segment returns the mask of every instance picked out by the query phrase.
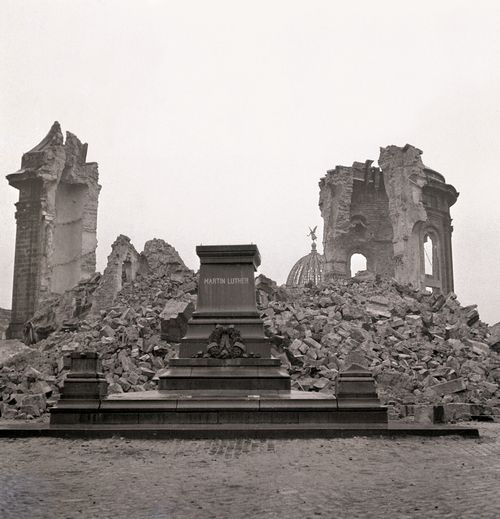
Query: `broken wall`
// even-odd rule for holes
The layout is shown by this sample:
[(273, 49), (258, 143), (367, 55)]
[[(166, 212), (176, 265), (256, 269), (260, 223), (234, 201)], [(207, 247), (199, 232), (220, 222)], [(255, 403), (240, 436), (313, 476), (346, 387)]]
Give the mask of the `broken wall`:
[[(356, 162), (350, 167), (338, 166), (320, 180), (320, 208), (324, 223), (325, 278), (351, 277), (350, 260), (354, 253), (362, 254), (367, 259), (367, 270), (377, 274), (393, 277), (400, 282), (447, 293), (453, 290), (453, 271), (451, 249), (451, 236), (452, 230), (449, 210), (459, 196), (453, 186), (446, 184), (442, 175), (424, 166), (421, 157), (422, 152), (409, 144), (403, 147), (389, 146), (380, 150), (379, 167), (372, 166), (372, 161)], [(427, 250), (426, 242), (432, 243), (432, 248)]]
[(96, 316), (103, 310), (112, 306), (124, 283), (134, 281), (137, 274), (152, 273), (157, 277), (164, 277), (174, 280), (183, 280), (186, 274), (192, 274), (191, 270), (186, 266), (175, 248), (161, 239), (154, 239), (146, 241), (143, 253), (138, 253), (128, 237), (120, 234), (112, 246), (112, 250), (108, 258), (106, 267), (95, 292), (91, 313)]
[(92, 305), (91, 314), (98, 315), (100, 311), (111, 306), (120, 290), (125, 282), (133, 281), (139, 271), (147, 269), (141, 257), (127, 236), (119, 235), (112, 245), (112, 250), (107, 260), (107, 265), (101, 278), (98, 286), (94, 294), (94, 300)]
[(11, 338), (21, 338), (24, 324), (32, 317), (44, 299), (55, 293), (59, 294), (73, 287), (80, 281), (90, 278), (95, 271), (97, 241), (96, 236), (98, 199), (100, 188), (98, 181), (98, 167), (96, 162), (86, 162), (87, 144), (83, 144), (75, 135), (67, 131), (65, 143), (59, 123), (55, 122), (46, 137), (34, 148), (23, 155), (20, 170), (7, 176), (10, 185), (19, 190), (19, 200), (16, 204), (16, 237), (12, 309), (12, 315), (7, 335)]

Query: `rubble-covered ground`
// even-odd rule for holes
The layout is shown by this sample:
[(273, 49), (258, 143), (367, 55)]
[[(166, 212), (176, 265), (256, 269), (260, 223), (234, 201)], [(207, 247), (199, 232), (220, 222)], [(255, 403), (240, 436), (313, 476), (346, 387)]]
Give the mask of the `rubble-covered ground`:
[[(362, 363), (373, 372), (382, 402), (389, 405), (392, 418), (412, 416), (419, 404), (447, 404), (449, 420), (479, 416), (500, 416), (500, 324), (490, 327), (480, 321), (475, 306), (462, 307), (453, 293), (445, 297), (399, 285), (393, 280), (369, 276), (337, 281), (317, 287), (294, 289), (279, 287), (263, 276), (257, 277), (257, 299), (267, 334), (274, 345), (274, 353), (290, 371), (293, 388), (334, 394), (337, 374), (346, 367), (347, 359)], [(47, 404), (58, 398), (67, 367), (64, 355), (72, 351), (99, 351), (110, 393), (148, 390), (155, 387), (154, 375), (168, 365), (168, 359), (176, 355), (178, 344), (162, 340), (162, 311), (176, 302), (192, 303), (196, 301), (197, 277), (189, 271), (173, 274), (158, 269), (137, 275), (135, 280), (124, 284), (113, 304), (98, 315), (82, 312), (67, 325), (58, 325), (59, 329), (21, 353), (0, 362), (0, 408), (2, 419), (45, 417)], [(97, 282), (94, 278), (92, 288), (79, 286), (74, 289), (74, 294), (85, 292), (88, 308)], [(170, 333), (175, 321), (167, 312)], [(68, 293), (59, 300), (66, 303), (72, 298)]]
[(340, 280), (320, 287), (296, 289), (291, 294), (283, 289), (268, 290), (260, 295), (262, 314), (268, 335), (280, 346), (282, 361), (286, 363), (297, 389), (333, 392), (337, 373), (353, 361), (363, 364), (373, 372), (382, 402), (390, 406), (393, 417), (405, 417), (413, 414), (417, 404), (448, 404), (446, 418), (450, 420), (475, 416), (500, 415), (500, 324), (490, 327), (481, 322), (475, 306), (462, 307), (453, 292), (446, 297), (400, 285), (393, 280), (362, 276), (358, 279)]

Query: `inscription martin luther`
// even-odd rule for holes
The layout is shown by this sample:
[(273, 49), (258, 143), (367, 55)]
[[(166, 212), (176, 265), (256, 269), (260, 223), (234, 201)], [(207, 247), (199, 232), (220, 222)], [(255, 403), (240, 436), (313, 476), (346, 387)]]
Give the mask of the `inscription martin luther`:
[(211, 285), (223, 285), (227, 284), (228, 285), (249, 284), (249, 277), (238, 277), (228, 278), (215, 277), (213, 278), (205, 278), (204, 284)]

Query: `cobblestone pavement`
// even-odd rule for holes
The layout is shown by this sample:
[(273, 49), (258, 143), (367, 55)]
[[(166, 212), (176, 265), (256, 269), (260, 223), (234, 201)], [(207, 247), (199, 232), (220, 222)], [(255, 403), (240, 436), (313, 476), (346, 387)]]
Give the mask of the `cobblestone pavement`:
[(388, 439), (366, 438), (315, 440), (142, 440), (104, 439), (87, 441), (46, 438), (0, 440), (0, 515), (1, 519), (48, 518), (286, 518), (414, 518), (500, 518), (500, 424), (485, 424), (480, 426), (482, 438), (478, 440), (453, 437)]

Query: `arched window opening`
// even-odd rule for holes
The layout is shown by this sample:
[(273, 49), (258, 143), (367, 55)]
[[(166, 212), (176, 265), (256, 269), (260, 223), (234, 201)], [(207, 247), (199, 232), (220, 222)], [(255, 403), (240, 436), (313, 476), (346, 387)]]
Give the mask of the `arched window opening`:
[(425, 274), (430, 276), (434, 276), (435, 268), (435, 245), (434, 241), (430, 235), (426, 234), (424, 237), (424, 270)]
[(358, 253), (354, 253), (351, 257), (350, 262), (350, 276), (353, 277), (358, 273), (367, 270), (367, 261), (366, 257), (362, 254)]
[(132, 261), (131, 261), (130, 257), (126, 257), (122, 265), (122, 283), (133, 281), (135, 277), (135, 273), (133, 269)]

